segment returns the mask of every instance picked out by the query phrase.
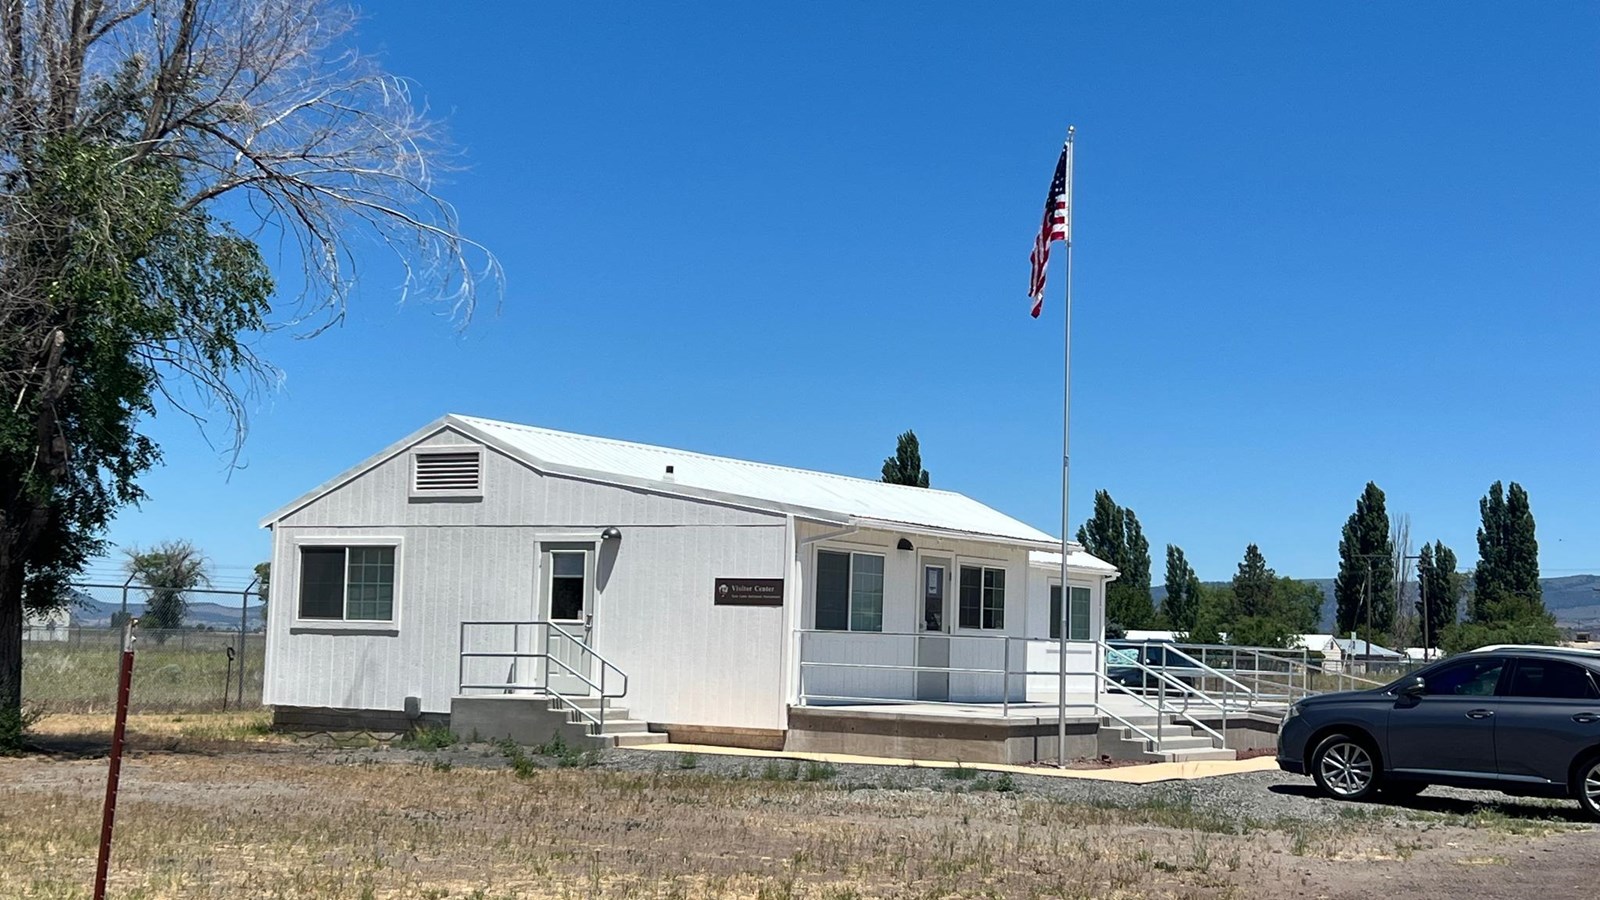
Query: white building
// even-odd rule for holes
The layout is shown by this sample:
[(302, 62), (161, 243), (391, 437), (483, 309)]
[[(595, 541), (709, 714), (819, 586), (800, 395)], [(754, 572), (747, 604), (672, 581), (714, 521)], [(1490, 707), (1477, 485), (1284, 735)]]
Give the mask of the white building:
[(48, 611), (24, 610), (22, 638), (26, 641), (68, 641), (71, 630), (71, 615), (68, 607), (62, 606)]
[[(275, 539), (264, 695), (280, 725), (398, 730), (417, 717), (441, 720), (475, 694), (498, 698), (554, 695), (566, 707), (592, 709), (600, 689), (639, 723), (708, 739), (781, 746), (793, 708), (883, 702), (1054, 703), (1059, 681), (1036, 674), (1059, 666), (1051, 611), (1059, 601), (1059, 540), (964, 496), (449, 414), (265, 517)], [(1105, 585), (1117, 572), (1072, 543), (1067, 691), (1093, 691)]]

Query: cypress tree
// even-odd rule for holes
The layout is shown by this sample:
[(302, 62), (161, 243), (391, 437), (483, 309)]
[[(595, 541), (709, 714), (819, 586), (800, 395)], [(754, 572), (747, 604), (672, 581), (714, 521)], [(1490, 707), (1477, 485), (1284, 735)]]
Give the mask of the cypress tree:
[(1369, 481), (1344, 527), (1339, 545), (1340, 562), (1334, 590), (1336, 606), (1336, 628), (1340, 635), (1366, 631), (1370, 620), (1371, 630), (1380, 635), (1391, 630), (1394, 624), (1395, 604), (1392, 588), (1395, 565), (1389, 518), (1386, 511), (1384, 492), (1374, 483)]

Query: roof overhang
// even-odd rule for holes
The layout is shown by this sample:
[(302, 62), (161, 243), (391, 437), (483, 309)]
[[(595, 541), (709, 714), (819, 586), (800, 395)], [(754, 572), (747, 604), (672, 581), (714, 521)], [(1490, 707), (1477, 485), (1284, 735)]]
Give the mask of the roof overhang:
[(945, 529), (884, 519), (846, 515), (831, 511), (732, 494), (676, 483), (550, 463), (533, 457), (520, 448), (451, 414), (432, 422), (266, 516), (258, 524), (268, 529), (322, 496), (349, 483), (438, 433), (452, 431), (472, 438), (539, 473), (716, 504), (756, 512), (785, 515), (836, 527), (849, 527), (1056, 552), (1062, 550), (1060, 541)]

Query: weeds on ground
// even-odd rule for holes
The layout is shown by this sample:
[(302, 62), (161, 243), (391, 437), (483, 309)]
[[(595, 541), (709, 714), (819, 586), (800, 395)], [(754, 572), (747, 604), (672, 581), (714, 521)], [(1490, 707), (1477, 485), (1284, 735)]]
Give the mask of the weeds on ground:
[(699, 759), (697, 755), (693, 753), (680, 753), (677, 758), (677, 767), (681, 770), (692, 770), (698, 768), (699, 764)]
[(43, 704), (31, 703), (22, 703), (20, 710), (0, 709), (0, 756), (16, 755), (22, 751), (25, 733), (48, 713)]
[(977, 778), (978, 770), (965, 766), (958, 760), (953, 768), (949, 768), (941, 770), (941, 777), (946, 780), (957, 781), (971, 781)]
[(540, 767), (526, 752), (520, 745), (508, 738), (504, 738), (495, 743), (496, 748), (509, 760), (512, 771), (516, 777), (524, 779), (533, 777)]
[(596, 749), (582, 749), (568, 744), (561, 733), (557, 732), (547, 741), (532, 748), (533, 752), (538, 755), (554, 758), (559, 768), (589, 768), (600, 764), (601, 759), (600, 752)]
[(837, 768), (830, 763), (823, 761), (807, 761), (804, 768), (803, 780), (809, 782), (817, 782), (830, 780), (836, 777), (838, 773)]
[(796, 781), (800, 779), (801, 769), (799, 762), (791, 761), (786, 765), (776, 759), (769, 759), (762, 771), (761, 778), (766, 781)]
[(446, 727), (434, 725), (417, 728), (404, 735), (399, 742), (400, 746), (410, 749), (433, 751), (448, 748), (459, 742), (458, 737)]

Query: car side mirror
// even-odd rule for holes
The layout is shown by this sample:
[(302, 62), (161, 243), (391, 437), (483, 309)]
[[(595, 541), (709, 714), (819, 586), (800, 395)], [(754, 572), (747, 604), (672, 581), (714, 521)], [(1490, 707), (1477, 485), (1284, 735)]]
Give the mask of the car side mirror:
[(1401, 696), (1412, 697), (1419, 697), (1425, 695), (1427, 688), (1426, 683), (1423, 677), (1419, 676), (1414, 676), (1402, 684), (1399, 692)]

